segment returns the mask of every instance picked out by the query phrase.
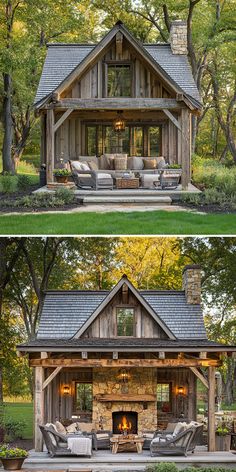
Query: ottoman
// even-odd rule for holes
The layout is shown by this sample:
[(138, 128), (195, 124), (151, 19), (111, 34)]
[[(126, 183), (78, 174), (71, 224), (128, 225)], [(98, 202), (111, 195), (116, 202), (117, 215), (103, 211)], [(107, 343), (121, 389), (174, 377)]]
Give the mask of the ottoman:
[[(142, 175), (141, 176), (141, 186), (145, 188), (155, 188), (159, 186), (160, 186), (160, 178), (159, 174), (144, 174)], [(157, 184), (155, 185), (154, 186), (154, 181)]]

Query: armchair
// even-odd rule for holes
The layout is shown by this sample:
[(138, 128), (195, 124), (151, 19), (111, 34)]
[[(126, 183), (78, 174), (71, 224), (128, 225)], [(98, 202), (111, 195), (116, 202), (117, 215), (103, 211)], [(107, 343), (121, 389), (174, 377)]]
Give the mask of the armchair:
[(150, 446), (150, 450), (151, 456), (160, 455), (183, 455), (187, 456), (187, 452), (189, 451), (189, 447), (195, 430), (194, 426), (184, 431), (173, 437), (168, 438), (167, 436), (156, 436), (152, 441)]
[(113, 189), (113, 179), (111, 175), (107, 173), (100, 171), (102, 172), (91, 170), (78, 170), (73, 163), (77, 161), (68, 161), (71, 169), (72, 177), (75, 183), (78, 188), (85, 188), (89, 187), (95, 190), (104, 189)]

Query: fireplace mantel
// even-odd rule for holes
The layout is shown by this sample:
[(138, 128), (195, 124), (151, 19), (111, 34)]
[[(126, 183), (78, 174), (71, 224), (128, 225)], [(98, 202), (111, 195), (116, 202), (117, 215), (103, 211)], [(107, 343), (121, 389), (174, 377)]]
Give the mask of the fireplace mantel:
[(101, 395), (96, 395), (94, 396), (94, 400), (102, 402), (155, 402), (156, 400), (156, 395), (148, 394), (137, 395), (129, 394), (99, 394)]

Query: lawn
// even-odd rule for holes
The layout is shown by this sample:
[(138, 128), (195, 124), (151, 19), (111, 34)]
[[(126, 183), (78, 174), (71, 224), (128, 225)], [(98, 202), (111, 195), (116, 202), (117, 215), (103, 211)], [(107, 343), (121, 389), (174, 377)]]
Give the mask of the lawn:
[(97, 234), (106, 235), (114, 235), (127, 234), (131, 235), (140, 234), (160, 234), (207, 235), (222, 234), (227, 235), (236, 234), (236, 214), (209, 214), (205, 215), (183, 212), (154, 211), (150, 212), (134, 212), (128, 213), (115, 212), (107, 213), (90, 213), (54, 214), (4, 215), (0, 216), (0, 234), (5, 235), (27, 235), (31, 234), (60, 235), (84, 234), (93, 235)]
[(23, 439), (32, 439), (33, 435), (33, 404), (31, 403), (26, 403), (22, 402), (22, 403), (8, 402), (10, 403), (4, 403), (5, 409), (5, 413), (7, 416), (12, 418), (16, 420), (24, 420), (26, 424), (25, 431), (24, 429)]

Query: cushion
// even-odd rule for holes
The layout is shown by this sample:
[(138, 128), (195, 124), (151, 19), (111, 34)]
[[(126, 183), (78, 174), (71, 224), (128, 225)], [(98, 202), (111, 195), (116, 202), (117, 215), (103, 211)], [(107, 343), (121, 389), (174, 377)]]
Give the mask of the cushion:
[(101, 155), (99, 159), (99, 169), (104, 170), (108, 169), (107, 168), (106, 166), (108, 165), (107, 160), (104, 155)]
[(108, 433), (96, 433), (97, 440), (109, 439), (109, 437), (110, 437)]
[(157, 168), (160, 169), (166, 168), (169, 165), (166, 162), (164, 157), (163, 156), (159, 156), (156, 158), (157, 164)]
[(65, 427), (63, 426), (61, 422), (57, 421), (55, 423), (56, 430), (59, 432), (57, 433), (66, 434), (66, 432), (67, 432)]
[(105, 169), (114, 170), (114, 158), (115, 158), (114, 154), (104, 154), (104, 158), (105, 164), (106, 165)]
[(98, 180), (103, 179), (112, 179), (111, 175), (107, 173), (104, 173), (100, 172), (97, 174), (97, 178)]
[(155, 437), (152, 441), (152, 443), (165, 443), (166, 442), (166, 438), (160, 437)]
[(94, 423), (84, 423), (80, 422), (79, 424), (78, 422), (79, 428), (80, 430), (88, 433), (91, 433), (94, 428), (95, 430)]
[(48, 432), (49, 438), (50, 436), (51, 441), (54, 446), (57, 446), (57, 442), (55, 436), (50, 432)]
[(142, 438), (153, 439), (154, 433), (143, 433), (142, 437), (143, 436), (144, 437)]
[(80, 156), (78, 157), (79, 161), (84, 162), (92, 162), (90, 161), (97, 162), (98, 160), (99, 159), (95, 156)]
[(66, 428), (67, 433), (73, 433), (77, 431), (77, 423), (73, 423), (67, 427)]
[(129, 168), (133, 170), (142, 170), (144, 166), (143, 160), (142, 157), (134, 156), (135, 157), (131, 157), (129, 163)]
[(79, 161), (71, 161), (72, 168), (76, 170), (83, 170), (82, 165), (83, 164)]
[(57, 430), (54, 424), (52, 423), (47, 423), (46, 422), (45, 427), (50, 428), (50, 427), (54, 429), (56, 432)]
[(127, 168), (127, 157), (115, 157), (114, 162), (114, 166), (115, 170), (126, 170)]
[(185, 427), (185, 426), (182, 422), (178, 422), (175, 427), (175, 428), (173, 432), (173, 436), (177, 436), (180, 433), (184, 431)]
[(86, 170), (84, 171), (89, 170), (90, 170), (90, 168), (88, 164), (86, 163), (81, 163), (82, 170)]
[(98, 169), (98, 163), (93, 161), (88, 161), (89, 168), (94, 171), (97, 171)]
[(117, 153), (113, 155), (116, 157), (114, 158), (118, 157), (116, 158), (122, 158), (122, 157), (126, 159), (127, 159), (127, 154), (121, 153)]
[(143, 161), (144, 165), (144, 169), (154, 169), (158, 166), (157, 165), (156, 159), (147, 158), (146, 160), (144, 157)]

